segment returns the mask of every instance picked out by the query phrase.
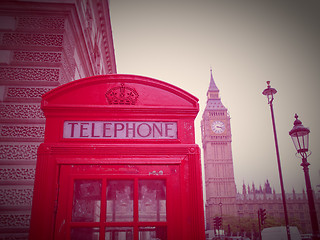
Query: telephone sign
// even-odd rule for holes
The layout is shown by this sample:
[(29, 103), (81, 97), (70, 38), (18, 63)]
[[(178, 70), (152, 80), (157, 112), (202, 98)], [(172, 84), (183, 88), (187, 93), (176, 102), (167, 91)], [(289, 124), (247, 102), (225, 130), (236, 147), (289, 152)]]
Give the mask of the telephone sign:
[(63, 137), (66, 138), (81, 139), (79, 138), (100, 139), (177, 139), (177, 122), (155, 122), (141, 121), (137, 122), (127, 121), (65, 121), (64, 124)]

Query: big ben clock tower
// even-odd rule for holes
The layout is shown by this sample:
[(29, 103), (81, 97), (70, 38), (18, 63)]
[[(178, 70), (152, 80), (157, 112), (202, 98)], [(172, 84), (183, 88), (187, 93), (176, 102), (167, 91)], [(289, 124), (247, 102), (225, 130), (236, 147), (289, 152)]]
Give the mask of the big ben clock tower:
[(207, 92), (207, 103), (203, 114), (201, 123), (202, 141), (204, 157), (205, 182), (206, 192), (206, 219), (208, 229), (213, 229), (213, 218), (217, 216), (236, 215), (236, 189), (234, 177), (231, 143), (231, 138), (230, 117), (226, 108), (222, 103), (219, 94), (219, 90), (216, 85), (212, 75), (212, 69), (209, 88)]

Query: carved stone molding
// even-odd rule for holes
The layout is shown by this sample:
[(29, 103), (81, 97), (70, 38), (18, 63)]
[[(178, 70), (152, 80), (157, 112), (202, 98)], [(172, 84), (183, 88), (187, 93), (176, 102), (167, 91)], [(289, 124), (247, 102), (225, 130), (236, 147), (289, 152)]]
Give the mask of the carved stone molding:
[(0, 214), (0, 228), (9, 227), (29, 227), (30, 223), (30, 214)]
[(9, 206), (18, 206), (31, 207), (32, 203), (33, 191), (33, 187), (22, 188), (17, 186), (10, 186), (10, 188), (0, 188), (0, 206), (4, 206), (8, 207)]
[(57, 68), (43, 68), (11, 67), (0, 67), (0, 80), (5, 81), (17, 81), (22, 82), (20, 81), (26, 82), (30, 81), (32, 82), (36, 81), (49, 82), (57, 82), (58, 84), (59, 78), (59, 74), (60, 70)]
[(9, 181), (25, 181), (27, 180), (34, 181), (35, 175), (35, 168), (31, 168), (21, 167), (19, 168), (0, 168), (0, 180), (8, 182)]
[(25, 125), (13, 125), (15, 126), (9, 125), (3, 125), (1, 126), (0, 127), (0, 138), (31, 138), (42, 139), (44, 136), (45, 127), (43, 126), (39, 126), (29, 125), (31, 126)]
[(57, 47), (62, 47), (63, 41), (63, 35), (61, 34), (57, 34), (35, 33), (13, 33), (5, 32), (7, 33), (2, 33), (2, 40), (1, 44), (7, 47), (12, 46), (17, 46), (21, 47), (26, 46), (36, 46)]
[(13, 143), (11, 144), (7, 143), (4, 143), (0, 144), (0, 160), (13, 161), (26, 161), (24, 160), (36, 161), (37, 159), (37, 150), (40, 144), (19, 144)]
[(58, 52), (49, 52), (29, 51), (14, 51), (13, 57), (13, 61), (18, 62), (32, 62), (51, 63), (60, 63), (61, 61), (62, 53)]
[(44, 115), (41, 109), (40, 108), (40, 104), (0, 104), (0, 119), (4, 120), (19, 119), (34, 119), (32, 120), (41, 119), (45, 119)]
[(114, 59), (112, 42), (110, 40), (110, 36), (112, 35), (107, 33), (110, 31), (107, 24), (105, 24), (105, 16), (108, 15), (108, 11), (106, 12), (105, 13), (106, 9), (102, 3), (102, 1), (98, 1), (97, 4), (97, 12), (98, 12), (97, 16), (99, 16), (99, 20), (101, 28), (102, 35), (102, 39), (105, 50), (105, 57), (107, 61), (106, 62), (106, 69), (108, 72), (109, 73), (114, 73), (114, 66), (112, 66), (113, 59)]
[[(72, 58), (68, 58), (66, 54), (65, 55), (65, 51), (63, 55), (62, 53), (61, 62), (61, 64), (63, 68), (63, 70), (69, 74), (69, 75), (73, 77), (75, 72), (76, 64), (76, 63), (73, 57)], [(80, 67), (79, 65), (78, 67)]]
[(75, 80), (75, 79), (69, 76), (67, 76), (64, 69), (62, 69), (62, 72), (61, 70), (60, 75), (59, 82), (61, 85), (69, 82)]
[(65, 26), (65, 19), (61, 17), (56, 17), (52, 16), (48, 17), (40, 16), (24, 16), (22, 17), (18, 17), (17, 29), (30, 30), (42, 30), (40, 29), (47, 30), (63, 30)]
[[(64, 57), (69, 61), (71, 61), (74, 65), (75, 63), (75, 43), (76, 45), (74, 38), (73, 39), (70, 35), (66, 35), (64, 38), (63, 43), (63, 51), (65, 55), (66, 56), (61, 56)], [(63, 59), (62, 60), (63, 62)]]
[(21, 98), (26, 99), (35, 99), (40, 100), (42, 95), (51, 90), (52, 90), (52, 88), (48, 88), (30, 87), (8, 87), (7, 92), (5, 97), (8, 98), (13, 99), (17, 99), (21, 100)]

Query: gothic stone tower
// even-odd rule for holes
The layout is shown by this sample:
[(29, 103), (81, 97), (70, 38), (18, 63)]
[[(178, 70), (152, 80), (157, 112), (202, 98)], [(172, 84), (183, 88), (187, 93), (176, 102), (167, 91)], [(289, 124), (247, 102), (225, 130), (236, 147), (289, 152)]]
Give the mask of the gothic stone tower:
[(203, 114), (201, 123), (202, 135), (202, 140), (204, 156), (205, 181), (206, 193), (206, 215), (207, 229), (213, 229), (213, 218), (216, 216), (236, 215), (236, 189), (234, 177), (231, 143), (231, 137), (230, 118), (227, 111), (227, 108), (223, 105), (219, 96), (219, 90), (214, 81), (211, 69), (211, 76), (209, 88), (207, 92), (207, 103)]

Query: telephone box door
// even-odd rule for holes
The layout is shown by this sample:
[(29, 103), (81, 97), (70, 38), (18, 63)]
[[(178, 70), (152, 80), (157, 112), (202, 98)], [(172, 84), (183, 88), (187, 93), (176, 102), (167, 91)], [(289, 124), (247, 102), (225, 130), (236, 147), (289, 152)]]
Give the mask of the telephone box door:
[(179, 165), (62, 165), (60, 169), (59, 192), (57, 206), (57, 214), (55, 226), (55, 239), (94, 240), (122, 240), (181, 239), (181, 234), (180, 225), (181, 221), (180, 190)]

